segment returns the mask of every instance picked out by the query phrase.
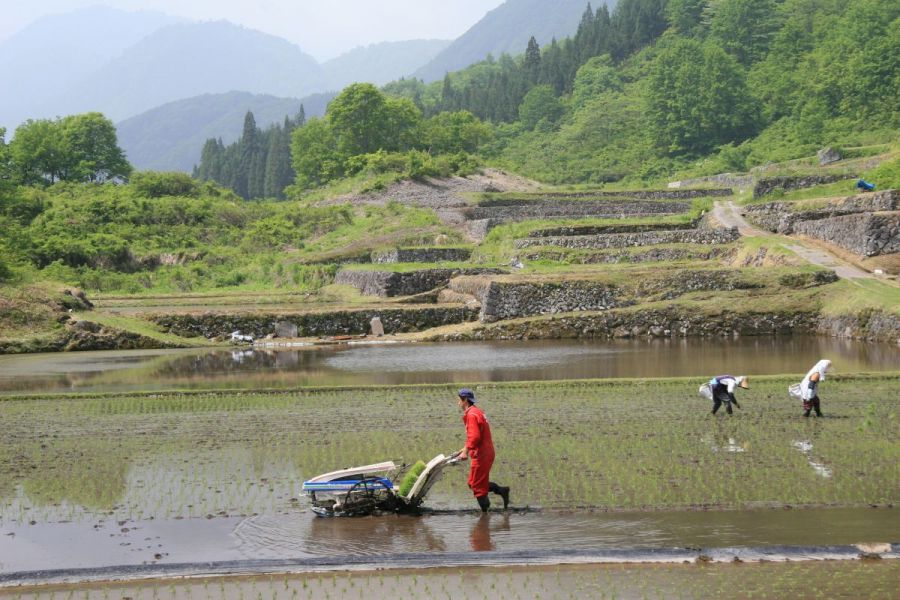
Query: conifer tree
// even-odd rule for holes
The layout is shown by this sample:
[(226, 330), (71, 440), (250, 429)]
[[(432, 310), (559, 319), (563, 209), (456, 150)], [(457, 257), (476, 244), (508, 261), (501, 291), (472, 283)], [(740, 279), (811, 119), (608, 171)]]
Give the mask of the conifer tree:
[(525, 71), (526, 77), (533, 83), (537, 82), (540, 73), (541, 55), (540, 48), (534, 36), (530, 36), (525, 54), (523, 66)]

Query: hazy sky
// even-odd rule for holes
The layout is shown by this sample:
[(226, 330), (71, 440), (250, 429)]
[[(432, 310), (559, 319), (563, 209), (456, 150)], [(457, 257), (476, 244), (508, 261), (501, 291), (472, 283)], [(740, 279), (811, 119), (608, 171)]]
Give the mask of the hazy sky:
[(150, 9), (196, 20), (226, 20), (288, 39), (319, 60), (331, 58), (351, 48), (376, 42), (431, 38), (454, 39), (476, 22), (489, 10), (501, 4), (504, 0), (0, 0), (0, 42), (33, 21), (49, 14), (70, 12), (87, 6), (104, 5), (124, 10)]

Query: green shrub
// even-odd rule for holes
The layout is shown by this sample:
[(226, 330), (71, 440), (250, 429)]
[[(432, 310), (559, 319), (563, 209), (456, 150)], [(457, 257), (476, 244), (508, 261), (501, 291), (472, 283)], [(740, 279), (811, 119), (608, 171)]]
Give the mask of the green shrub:
[(3, 256), (0, 256), (0, 281), (9, 281), (12, 277), (12, 271), (9, 267), (4, 260)]
[(185, 173), (173, 172), (144, 171), (135, 173), (131, 177), (130, 182), (132, 187), (139, 196), (150, 198), (157, 198), (165, 196), (182, 196), (195, 197), (199, 196), (200, 190), (198, 182)]

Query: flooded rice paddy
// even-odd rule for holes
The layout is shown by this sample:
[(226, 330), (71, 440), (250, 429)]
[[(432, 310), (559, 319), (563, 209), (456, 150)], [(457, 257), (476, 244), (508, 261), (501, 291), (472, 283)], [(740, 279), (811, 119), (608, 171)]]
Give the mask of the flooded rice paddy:
[[(289, 352), (250, 351), (98, 353), (0, 358), (5, 395), (0, 405), (0, 583), (21, 582), (92, 579), (86, 568), (114, 577), (415, 566), (541, 564), (576, 562), (739, 560), (854, 558), (857, 543), (880, 544), (879, 550), (899, 541), (900, 439), (897, 412), (900, 387), (895, 348), (793, 338), (778, 346), (769, 341), (488, 344), (315, 348)], [(491, 477), (513, 489), (512, 511), (480, 518), (465, 483), (466, 467), (451, 468), (430, 493), (422, 516), (386, 515), (354, 519), (324, 519), (313, 517), (299, 488), (305, 479), (338, 468), (384, 460), (410, 463), (459, 448), (463, 435), (453, 391), (470, 384), (491, 420), (499, 458)], [(834, 359), (839, 373), (821, 385), (823, 418), (805, 418), (786, 390), (799, 376), (757, 376), (733, 415), (712, 415), (696, 389), (709, 375), (737, 364), (751, 374), (801, 372), (823, 355)], [(616, 597), (673, 597), (619, 577), (620, 570), (559, 567), (548, 571), (484, 570), (485, 585), (502, 585), (509, 576), (522, 598), (551, 586), (562, 597), (617, 589)], [(867, 568), (873, 598), (896, 568), (861, 565), (829, 569), (833, 589), (850, 589)], [(426, 571), (420, 575), (396, 573), (395, 585), (470, 596), (454, 586), (455, 571)], [(337, 597), (331, 578), (289, 576), (265, 596), (289, 595), (300, 586), (305, 597)], [(128, 596), (206, 597), (200, 588), (153, 585), (115, 589)], [(235, 580), (213, 595), (238, 598), (272, 584), (252, 578)], [(694, 566), (647, 572), (648, 580), (681, 581)], [(346, 584), (380, 593), (382, 582), (361, 574)], [(720, 588), (710, 579), (705, 585), (679, 588), (690, 599)], [(733, 581), (746, 577), (751, 590), (757, 574), (723, 565)], [(637, 374), (633, 380), (556, 381), (555, 377), (618, 377)], [(786, 576), (784, 589), (795, 589), (797, 573), (782, 564)], [(301, 388), (308, 381), (357, 387)], [(87, 598), (110, 590), (86, 587)], [(430, 384), (397, 385), (422, 378)], [(506, 379), (544, 379), (531, 384)], [(382, 380), (393, 385), (362, 387)], [(53, 579), (46, 569), (63, 569)]]
[(285, 388), (297, 386), (403, 384), (602, 378), (708, 376), (738, 369), (743, 374), (803, 373), (822, 356), (830, 357), (840, 373), (893, 370), (900, 366), (900, 348), (885, 344), (872, 344), (818, 337), (771, 338), (649, 340), (492, 342), (444, 344), (398, 344), (319, 346), (283, 350), (245, 348), (185, 350), (83, 352), (0, 357), (0, 394), (27, 392), (99, 392), (174, 389)]

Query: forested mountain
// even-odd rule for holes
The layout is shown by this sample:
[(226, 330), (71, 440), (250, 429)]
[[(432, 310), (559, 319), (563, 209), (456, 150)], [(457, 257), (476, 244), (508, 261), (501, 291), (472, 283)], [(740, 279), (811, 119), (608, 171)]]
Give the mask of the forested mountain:
[[(416, 71), (413, 75), (428, 82), (440, 79), (448, 72), (453, 72), (483, 60), (490, 55), (498, 59), (502, 53), (521, 54), (532, 35), (542, 45), (574, 34), (587, 5), (587, 0), (509, 0), (491, 11), (426, 65)], [(596, 5), (606, 4), (611, 11), (617, 0), (595, 0)]]
[(115, 121), (135, 115), (164, 103), (208, 93), (222, 93), (235, 90), (299, 98), (324, 88), (325, 75), (318, 63), (298, 47), (280, 38), (222, 21), (212, 22), (179, 24), (157, 30), (130, 48), (126, 52), (68, 90), (71, 102), (79, 110), (99, 110)]
[(42, 18), (0, 43), (0, 71), (4, 93), (0, 93), (0, 127), (7, 127), (10, 131), (26, 118), (46, 118), (73, 112), (70, 98), (63, 92), (75, 82), (85, 79), (144, 37), (162, 27), (177, 23), (182, 19), (151, 11), (127, 12), (99, 6)]
[(315, 94), (302, 99), (284, 98), (268, 95), (256, 95), (245, 92), (229, 92), (222, 94), (208, 94), (168, 103), (116, 124), (119, 141), (129, 160), (137, 169), (168, 170), (190, 172), (200, 161), (202, 147), (208, 138), (221, 139), (224, 144), (230, 144), (241, 136), (243, 119), (248, 111), (254, 114), (259, 127), (264, 129), (273, 124), (281, 123), (286, 116), (295, 117), (303, 106), (307, 117), (324, 115), (327, 104), (334, 94), (328, 93)]
[(808, 156), (825, 144), (863, 145), (891, 139), (900, 125), (896, 94), (900, 86), (900, 5), (889, 0), (857, 0), (851, 3), (815, 0), (620, 0), (611, 14), (604, 7), (584, 12), (574, 37), (542, 46), (532, 39), (521, 55), (485, 61), (446, 76), (442, 82), (397, 81), (384, 87), (386, 92), (412, 100), (427, 116), (446, 111), (468, 111), (495, 124), (495, 144), (486, 151), (492, 161), (528, 176), (554, 183), (655, 180), (679, 170), (701, 174), (743, 170), (762, 163)]
[(384, 42), (356, 48), (322, 64), (323, 69), (327, 72), (328, 90), (339, 90), (353, 82), (366, 82), (382, 85), (396, 79), (408, 76), (428, 62), (451, 43), (449, 40), (411, 40), (396, 42)]

